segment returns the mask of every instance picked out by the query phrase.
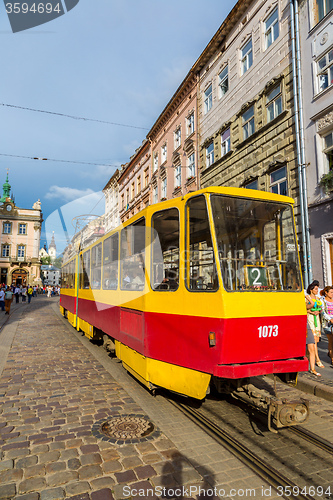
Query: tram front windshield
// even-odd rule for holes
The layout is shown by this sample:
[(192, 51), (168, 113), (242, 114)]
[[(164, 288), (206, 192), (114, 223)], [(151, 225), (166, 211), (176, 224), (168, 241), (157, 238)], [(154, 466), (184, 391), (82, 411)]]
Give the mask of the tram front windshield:
[(211, 195), (212, 210), (224, 288), (229, 291), (296, 291), (301, 290), (301, 283), (298, 254), (293, 221), (293, 213), (290, 205), (262, 200), (216, 195)]

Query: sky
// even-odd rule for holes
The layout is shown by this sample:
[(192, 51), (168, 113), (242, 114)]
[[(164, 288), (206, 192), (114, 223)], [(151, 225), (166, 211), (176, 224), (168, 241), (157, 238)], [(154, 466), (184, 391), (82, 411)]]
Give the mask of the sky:
[[(51, 238), (52, 225), (59, 226), (59, 209), (65, 216), (66, 227), (71, 235), (75, 230), (75, 216), (90, 213), (100, 215), (104, 213), (104, 198), (101, 191), (118, 166), (128, 161), (211, 38), (235, 4), (236, 0), (209, 0), (204, 4), (196, 0), (120, 0), (82, 0), (65, 15), (37, 27), (13, 33), (9, 22), (4, 3), (0, 1), (0, 52), (1, 56), (0, 87), (0, 179), (1, 191), (9, 168), (9, 179), (17, 207), (30, 208), (38, 198), (41, 202), (44, 220), (49, 221), (43, 228), (41, 246)], [(92, 119), (97, 121), (81, 120), (59, 116), (59, 114)], [(20, 108), (27, 108), (56, 113), (37, 112)], [(47, 158), (47, 160), (35, 160), (30, 158)]]

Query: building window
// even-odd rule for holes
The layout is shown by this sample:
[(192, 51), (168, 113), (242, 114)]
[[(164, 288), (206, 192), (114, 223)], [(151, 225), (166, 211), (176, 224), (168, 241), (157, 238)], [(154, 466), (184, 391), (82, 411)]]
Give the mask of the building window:
[(141, 177), (140, 175), (137, 179), (137, 193), (139, 194), (141, 191)]
[(162, 197), (163, 198), (167, 198), (167, 178), (165, 177), (162, 181), (161, 193)]
[(206, 167), (207, 167), (211, 166), (214, 162), (214, 144), (212, 141), (206, 148)]
[(178, 164), (175, 168), (175, 189), (176, 189), (181, 186), (181, 166), (179, 165)]
[(276, 87), (268, 94), (267, 95), (267, 105), (266, 103), (267, 111), (267, 122), (271, 121), (279, 115), (282, 111), (282, 102), (281, 85), (280, 85)]
[(187, 126), (187, 136), (190, 136), (194, 131), (195, 130), (194, 125), (194, 113), (191, 113), (187, 119), (186, 118)]
[(19, 224), (19, 234), (20, 234), (24, 235), (27, 234), (26, 229), (26, 224)]
[(153, 163), (154, 168), (154, 172), (156, 172), (158, 168), (158, 153), (155, 153)]
[(274, 193), (282, 195), (287, 195), (287, 172), (286, 167), (283, 167), (275, 171), (270, 174), (270, 189), (272, 193)]
[(328, 172), (332, 170), (333, 170), (333, 131), (331, 131), (328, 135), (324, 136), (323, 141), (324, 139), (324, 151), (323, 149), (326, 159), (326, 167), (327, 165), (326, 171)]
[(174, 133), (174, 149), (177, 149), (181, 144), (181, 129), (179, 126)]
[(149, 168), (147, 168), (146, 170), (145, 168), (144, 175), (144, 186), (147, 187), (148, 187), (149, 183)]
[(158, 201), (158, 186), (156, 185), (153, 190), (153, 203), (157, 203)]
[(9, 257), (10, 255), (10, 245), (6, 244), (5, 244), (3, 245), (2, 246), (2, 257)]
[(122, 194), (121, 197), (121, 208), (123, 209), (125, 205), (124, 198), (124, 194)]
[(188, 158), (188, 178), (196, 177), (195, 176), (195, 155), (193, 152)]
[(204, 113), (206, 114), (212, 107), (212, 85), (210, 85), (207, 89), (204, 94)]
[(269, 16), (265, 23), (265, 45), (266, 49), (278, 38), (279, 34), (278, 10), (277, 8), (276, 8), (273, 13)]
[(318, 92), (320, 92), (333, 84), (333, 49), (329, 51), (317, 61), (317, 78)]
[(164, 163), (167, 159), (167, 145), (166, 143), (162, 145), (161, 150), (161, 162)]
[(258, 190), (258, 181), (257, 179), (249, 183), (244, 186), (247, 189), (253, 189)]
[(327, 15), (333, 8), (333, 4), (332, 0), (316, 0), (314, 1), (315, 11), (315, 23), (317, 23)]
[(252, 44), (252, 40), (251, 38), (241, 50), (241, 73), (242, 75), (252, 66), (253, 60)]
[(127, 209), (129, 204), (130, 199), (129, 196), (130, 196), (129, 192), (129, 188), (127, 188), (126, 193), (126, 199)]
[(252, 106), (242, 115), (243, 133), (243, 138), (244, 140), (251, 136), (254, 132), (255, 131), (254, 116), (254, 106)]
[(17, 253), (18, 258), (24, 258), (25, 256), (25, 246), (23, 245), (19, 245), (18, 248), (18, 255)]
[(131, 186), (131, 200), (133, 200), (135, 196), (135, 183), (133, 182)]
[(6, 234), (11, 234), (11, 232), (12, 224), (10, 222), (7, 222), (3, 223), (3, 233)]
[(220, 98), (225, 95), (229, 88), (228, 79), (228, 64), (222, 71), (219, 75), (219, 96)]
[(230, 128), (229, 128), (223, 132), (221, 138), (221, 156), (223, 156), (227, 154), (230, 150)]

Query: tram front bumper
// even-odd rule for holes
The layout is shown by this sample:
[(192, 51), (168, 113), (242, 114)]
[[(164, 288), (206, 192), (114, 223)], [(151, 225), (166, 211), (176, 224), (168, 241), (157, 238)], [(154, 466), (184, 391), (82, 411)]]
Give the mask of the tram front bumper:
[(235, 379), (257, 376), (276, 373), (303, 372), (308, 370), (308, 360), (306, 357), (296, 358), (284, 360), (264, 361), (254, 363), (215, 365), (213, 375), (220, 378)]

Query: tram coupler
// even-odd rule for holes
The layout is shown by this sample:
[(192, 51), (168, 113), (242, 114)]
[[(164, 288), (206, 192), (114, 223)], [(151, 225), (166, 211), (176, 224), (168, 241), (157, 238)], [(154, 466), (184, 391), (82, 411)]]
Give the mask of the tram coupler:
[(304, 423), (309, 418), (309, 401), (302, 398), (296, 401), (288, 401), (285, 399), (267, 398), (266, 401), (268, 408), (268, 429), (272, 432), (277, 433), (277, 431), (272, 428), (272, 421), (277, 428), (281, 428)]

